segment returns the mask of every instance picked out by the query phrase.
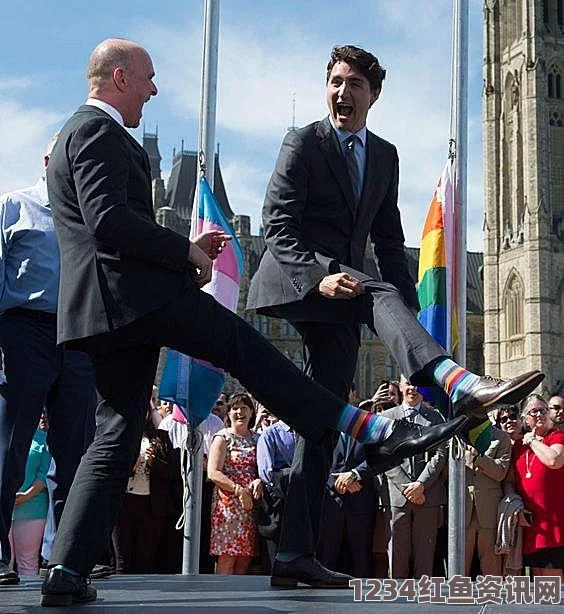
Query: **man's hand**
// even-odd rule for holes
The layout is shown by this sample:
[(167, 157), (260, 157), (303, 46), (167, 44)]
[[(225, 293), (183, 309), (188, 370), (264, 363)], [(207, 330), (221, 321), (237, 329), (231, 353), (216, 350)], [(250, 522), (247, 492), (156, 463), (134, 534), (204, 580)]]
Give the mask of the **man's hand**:
[(336, 478), (334, 485), (334, 490), (339, 494), (345, 494), (348, 490), (351, 485), (356, 482), (356, 475), (351, 471), (346, 472), (338, 473), (331, 473), (331, 476)]
[(188, 261), (196, 268), (196, 273), (195, 282), (200, 288), (207, 284), (211, 280), (212, 270), (212, 259), (199, 247), (197, 243), (191, 242), (188, 254)]
[(197, 235), (191, 242), (197, 244), (200, 249), (205, 252), (208, 257), (213, 260), (216, 259), (223, 249), (228, 241), (231, 241), (232, 236), (224, 233), (218, 230), (213, 230)]
[(357, 481), (350, 484), (347, 489), (347, 492), (353, 494), (358, 492), (362, 490), (363, 487), (362, 484)]
[(324, 297), (334, 299), (352, 299), (364, 293), (364, 285), (356, 278), (346, 273), (336, 273), (325, 277), (320, 281), (317, 287), (317, 291)]
[(420, 482), (417, 481), (405, 484), (402, 484), (403, 492), (404, 496), (411, 502), (419, 504), (421, 497), (423, 497), (423, 503), (424, 501), (424, 485)]

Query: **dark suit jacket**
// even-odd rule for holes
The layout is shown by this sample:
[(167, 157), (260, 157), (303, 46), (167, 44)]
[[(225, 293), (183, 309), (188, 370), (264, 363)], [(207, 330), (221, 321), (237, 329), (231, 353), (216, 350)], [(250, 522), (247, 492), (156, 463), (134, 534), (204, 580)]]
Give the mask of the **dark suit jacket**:
[(263, 212), (266, 248), (250, 287), (247, 306), (270, 314), (269, 308), (303, 300), (326, 274), (337, 271), (339, 263), (362, 272), (366, 242), (369, 234), (383, 280), (396, 286), (411, 306), (417, 306), (417, 301), (413, 281), (408, 272), (404, 249), (404, 239), (397, 202), (398, 178), (398, 159), (395, 146), (367, 131), (366, 150), (366, 167), (363, 191), (360, 202), (356, 206), (345, 162), (335, 133), (328, 118), (295, 131), (288, 132), (283, 142), (276, 166), (268, 186)]
[(79, 108), (62, 129), (47, 168), (47, 188), (61, 250), (61, 275), (58, 316), (58, 343), (65, 342), (104, 333), (125, 325), (171, 301), (179, 295), (187, 282), (189, 240), (156, 224), (153, 211), (149, 162), (145, 151), (127, 131), (102, 110), (85, 104)]
[(331, 497), (337, 501), (341, 507), (346, 500), (348, 507), (352, 506), (357, 510), (364, 510), (372, 512), (375, 506), (375, 491), (373, 474), (366, 462), (363, 445), (348, 436), (346, 446), (341, 435), (334, 449), (333, 462), (330, 473), (343, 473), (355, 469), (360, 475), (360, 483), (363, 487), (358, 493), (347, 493), (343, 495), (337, 493), (334, 489), (335, 477), (329, 476), (327, 486)]

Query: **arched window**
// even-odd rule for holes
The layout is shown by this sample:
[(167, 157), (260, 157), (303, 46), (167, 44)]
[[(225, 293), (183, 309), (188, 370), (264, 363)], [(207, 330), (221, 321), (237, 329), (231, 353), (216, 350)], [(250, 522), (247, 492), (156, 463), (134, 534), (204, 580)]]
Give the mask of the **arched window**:
[(547, 82), (548, 88), (548, 97), (555, 99), (562, 99), (562, 77), (561, 72), (559, 68), (555, 63), (550, 68), (548, 74)]
[(261, 328), (260, 330), (262, 334), (267, 335), (269, 334), (269, 329), (270, 329), (269, 325), (269, 321), (267, 317), (266, 316), (262, 316), (261, 323)]
[(385, 363), (386, 375), (386, 379), (397, 379), (398, 376), (397, 371), (397, 367), (391, 355), (387, 355)]
[(506, 344), (506, 358), (509, 359), (524, 356), (524, 291), (522, 282), (519, 276), (514, 272), (507, 284), (504, 297), (505, 332)]
[(281, 331), (281, 336), (286, 337), (290, 335), (290, 326), (287, 320), (282, 320), (280, 329)]
[(303, 360), (302, 353), (299, 349), (295, 354), (294, 360), (294, 364), (301, 370), (303, 370)]
[(257, 315), (256, 314), (253, 318), (253, 325), (256, 330), (260, 332), (261, 330), (261, 316)]

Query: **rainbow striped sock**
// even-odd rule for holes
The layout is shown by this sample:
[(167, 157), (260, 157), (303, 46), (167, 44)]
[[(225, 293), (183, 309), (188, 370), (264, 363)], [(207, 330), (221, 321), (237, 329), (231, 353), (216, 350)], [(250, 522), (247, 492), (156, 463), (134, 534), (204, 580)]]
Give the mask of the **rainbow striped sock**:
[(338, 420), (337, 429), (364, 444), (369, 443), (380, 443), (386, 439), (391, 432), (394, 420), (369, 412), (348, 404), (343, 407), (342, 412)]
[(468, 394), (481, 377), (468, 371), (449, 358), (443, 358), (435, 362), (429, 369), (430, 374), (437, 385), (441, 386), (453, 403)]

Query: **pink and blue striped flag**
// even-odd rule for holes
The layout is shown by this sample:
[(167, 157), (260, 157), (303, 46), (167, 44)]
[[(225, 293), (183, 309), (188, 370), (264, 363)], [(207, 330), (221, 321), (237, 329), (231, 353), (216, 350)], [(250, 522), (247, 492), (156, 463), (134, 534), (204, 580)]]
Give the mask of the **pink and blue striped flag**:
[[(207, 418), (225, 384), (225, 372), (210, 363), (184, 355), (176, 351), (168, 349), (159, 391), (159, 398), (175, 402), (180, 408), (193, 428)], [(202, 290), (209, 293), (221, 304), (232, 311), (236, 311), (239, 294), (239, 287), (244, 265), (243, 252), (230, 224), (221, 209), (205, 177), (200, 178), (198, 206), (194, 207), (190, 235), (191, 239), (204, 231), (219, 230), (234, 237), (226, 245), (213, 264), (212, 279)]]
[[(423, 326), (451, 356), (458, 345), (457, 306), (456, 302), (458, 294), (457, 288), (456, 257), (457, 242), (456, 231), (456, 213), (452, 172), (452, 161), (448, 160), (439, 181), (429, 208), (423, 232), (419, 260), (418, 283), (418, 296), (420, 304), (418, 319)], [(489, 420), (484, 421), (479, 419), (471, 423), (465, 436), (480, 454), (486, 451), (491, 442), (492, 426)], [(448, 412), (448, 397), (437, 387), (420, 389), (422, 393), (431, 404), (447, 416)]]

